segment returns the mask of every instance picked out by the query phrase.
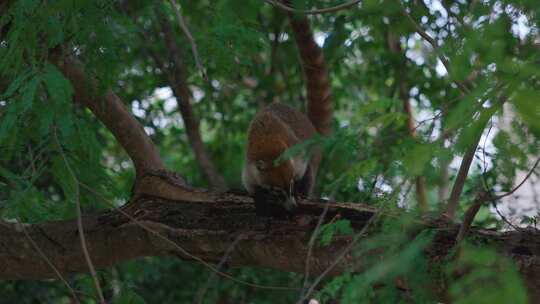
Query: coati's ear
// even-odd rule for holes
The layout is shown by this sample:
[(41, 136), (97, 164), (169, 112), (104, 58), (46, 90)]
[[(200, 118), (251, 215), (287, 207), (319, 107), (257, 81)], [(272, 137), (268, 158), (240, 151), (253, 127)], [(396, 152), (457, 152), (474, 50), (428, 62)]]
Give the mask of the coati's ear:
[(264, 171), (268, 169), (268, 165), (262, 160), (258, 160), (255, 162), (256, 168), (260, 171)]

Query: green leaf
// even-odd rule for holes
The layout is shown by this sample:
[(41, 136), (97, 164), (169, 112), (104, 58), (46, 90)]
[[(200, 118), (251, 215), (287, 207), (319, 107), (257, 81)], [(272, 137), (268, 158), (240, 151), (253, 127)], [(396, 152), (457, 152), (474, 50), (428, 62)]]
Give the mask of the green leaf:
[(330, 244), (334, 235), (338, 234), (345, 235), (352, 235), (353, 231), (349, 220), (338, 220), (333, 223), (326, 224), (321, 226), (320, 233), (320, 239), (321, 237), (320, 243), (322, 246), (326, 246)]
[(21, 73), (12, 81), (7, 89), (4, 93), (0, 95), (0, 98), (7, 98), (9, 97), (16, 92), (25, 81), (32, 75), (32, 71), (28, 70), (28, 71)]
[(55, 66), (51, 64), (47, 63), (44, 68), (44, 73), (42, 74), (42, 78), (50, 96), (53, 101), (58, 104), (63, 104), (70, 103), (72, 98), (73, 90), (71, 84)]
[(457, 140), (456, 147), (458, 151), (466, 151), (468, 148), (477, 144), (489, 121), (496, 112), (501, 106), (497, 104), (492, 106), (488, 108), (482, 108), (479, 115), (478, 119), (472, 121), (472, 123), (468, 123), (462, 130)]
[(51, 48), (55, 47), (56, 46), (62, 42), (64, 38), (63, 28), (61, 23), (59, 19), (51, 16), (49, 16), (46, 29), (47, 31), (47, 45)]
[(529, 89), (517, 92), (513, 102), (518, 113), (521, 118), (534, 133), (540, 136), (540, 100), (539, 96), (540, 92)]
[(19, 113), (23, 113), (27, 111), (31, 108), (35, 98), (41, 79), (37, 76), (31, 79), (22, 89), (23, 93), (21, 100), (21, 102), (19, 108)]
[(435, 152), (438, 147), (433, 144), (425, 143), (418, 143), (408, 150), (403, 159), (404, 165), (407, 172), (410, 176), (417, 176), (421, 175), (425, 167), (433, 157), (436, 152)]
[(8, 110), (2, 115), (2, 119), (0, 122), (0, 142), (3, 142), (7, 137), (11, 135), (12, 130), (15, 126), (17, 119), (18, 113), (17, 113), (15, 105), (12, 103), (7, 106)]

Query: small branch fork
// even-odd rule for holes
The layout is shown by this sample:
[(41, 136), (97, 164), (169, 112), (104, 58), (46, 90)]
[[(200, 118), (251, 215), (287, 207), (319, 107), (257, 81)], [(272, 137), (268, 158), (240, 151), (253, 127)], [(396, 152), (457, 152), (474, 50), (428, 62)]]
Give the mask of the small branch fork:
[[(479, 135), (474, 140), (472, 144), (465, 152), (455, 181), (448, 200), (445, 212), (446, 216), (453, 220), (461, 195), (466, 180), (480, 140), (482, 132), (479, 132)], [(442, 55), (438, 44), (412, 17), (408, 12), (406, 8), (400, 0), (399, 3), (403, 14), (414, 27), (417, 33), (432, 46), (437, 55), (447, 70), (448, 74), (452, 74), (452, 69), (450, 63), (446, 57)], [(470, 93), (470, 88), (473, 85), (456, 80), (452, 80), (464, 96)]]
[(516, 186), (512, 189), (509, 192), (492, 197), (487, 198), (486, 200), (499, 200), (506, 197), (511, 195), (519, 189), (530, 177), (535, 171), (538, 166), (540, 162), (540, 158), (538, 158), (535, 162), (533, 166), (529, 171), (522, 181)]
[[(540, 162), (540, 158), (538, 158), (532, 167), (522, 181), (510, 191), (506, 193), (495, 196), (491, 196), (488, 192), (484, 191), (479, 192), (475, 199), (473, 203), (465, 213), (464, 215), (464, 219), (460, 227), (458, 234), (456, 238), (456, 243), (460, 243), (464, 238), (470, 229), (472, 223), (476, 215), (483, 203), (488, 201), (492, 201), (495, 208), (496, 208), (495, 200), (496, 201), (511, 195), (519, 189), (530, 177), (535, 171)], [(503, 215), (496, 209), (497, 212), (501, 217), (506, 222), (517, 231), (518, 229), (505, 219)]]

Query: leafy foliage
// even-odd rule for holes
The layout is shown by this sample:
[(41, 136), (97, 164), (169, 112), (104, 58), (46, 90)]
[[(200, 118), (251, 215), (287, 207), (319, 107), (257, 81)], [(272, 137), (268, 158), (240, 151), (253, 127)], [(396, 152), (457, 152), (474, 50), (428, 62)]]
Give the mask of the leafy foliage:
[[(458, 303), (526, 303), (525, 291), (513, 265), (484, 244), (468, 244), (436, 264), (424, 255), (433, 237), (434, 231), (416, 231), (410, 217), (416, 213), (415, 177), (423, 176), (431, 211), (443, 209), (464, 152), (478, 144), (477, 153), (460, 199), (459, 217), (480, 189), (491, 193), (509, 191), (539, 153), (540, 125), (539, 38), (540, 9), (536, 0), (436, 1), (401, 1), (367, 0), (355, 7), (310, 17), (317, 41), (322, 47), (331, 73), (334, 132), (328, 137), (320, 137), (288, 151), (283, 157), (307, 152), (315, 146), (323, 148), (325, 157), (318, 178), (318, 191), (322, 196), (377, 205), (400, 216), (371, 224), (381, 230), (362, 241), (352, 253), (367, 266), (359, 273), (348, 273), (325, 281), (314, 296), (327, 303), (337, 300), (346, 303), (432, 303), (443, 299)], [(248, 124), (258, 107), (276, 100), (304, 109), (306, 95), (300, 61), (284, 11), (257, 0), (180, 1), (182, 14), (198, 46), (200, 59), (209, 77), (208, 82), (197, 69), (190, 44), (179, 27), (170, 3), (152, 1), (64, 0), (57, 1), (15, 0), (0, 6), (0, 213), (3, 220), (37, 223), (74, 217), (74, 201), (79, 199), (85, 212), (111, 207), (103, 199), (121, 204), (128, 199), (134, 176), (132, 164), (108, 130), (88, 111), (72, 100), (77, 94), (54, 62), (60, 56), (77, 56), (98, 82), (100, 94), (110, 87), (122, 98), (158, 147), (167, 166), (180, 172), (189, 183), (203, 187), (207, 185), (186, 138), (186, 132), (166, 71), (160, 68), (152, 54), (157, 54), (167, 63), (172, 62), (161, 32), (164, 22), (171, 27), (185, 67), (194, 113), (200, 123), (202, 138), (220, 172), (232, 188), (240, 188), (240, 173)], [(206, 284), (209, 274), (199, 265), (165, 259), (142, 259), (99, 272), (109, 298), (115, 303), (164, 303), (193, 301), (195, 291)], [(294, 302), (298, 292), (257, 291), (221, 278), (211, 280), (203, 302), (265, 303)], [(68, 302), (70, 293), (61, 282), (1, 282), (2, 301), (14, 303)], [(268, 285), (302, 286), (300, 275), (248, 268), (231, 271), (237, 277)], [(348, 221), (338, 219), (321, 227), (320, 244), (327, 245), (337, 236), (355, 237)], [(93, 286), (89, 276), (81, 275), (68, 278), (83, 303), (95, 303)], [(482, 208), (474, 224), (500, 228), (505, 224), (487, 208)], [(344, 1), (301, 0), (291, 2), (298, 9), (336, 6)], [(435, 40), (435, 48), (420, 36), (404, 11)], [(531, 215), (519, 214), (523, 224), (537, 225), (537, 209)], [(413, 131), (403, 104), (411, 104)], [(450, 64), (447, 70), (439, 58), (445, 58)], [(530, 177), (538, 182), (538, 172)]]

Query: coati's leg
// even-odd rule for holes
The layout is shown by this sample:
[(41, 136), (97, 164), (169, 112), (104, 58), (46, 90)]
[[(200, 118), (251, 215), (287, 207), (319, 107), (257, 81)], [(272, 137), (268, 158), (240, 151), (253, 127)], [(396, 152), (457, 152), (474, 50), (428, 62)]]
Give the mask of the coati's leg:
[(308, 165), (305, 172), (303, 177), (299, 180), (294, 182), (294, 188), (293, 190), (295, 195), (301, 197), (306, 198), (310, 196), (313, 189), (314, 181), (315, 177), (311, 168), (311, 165)]

